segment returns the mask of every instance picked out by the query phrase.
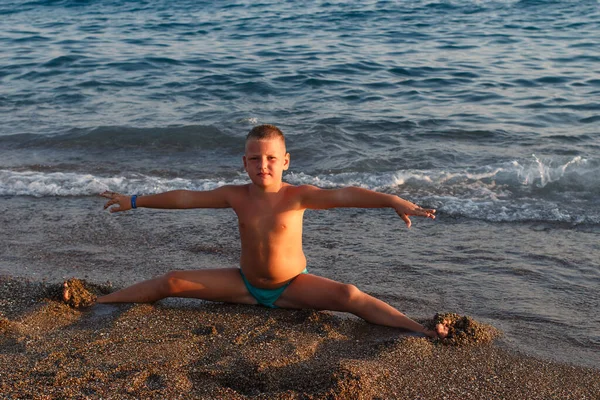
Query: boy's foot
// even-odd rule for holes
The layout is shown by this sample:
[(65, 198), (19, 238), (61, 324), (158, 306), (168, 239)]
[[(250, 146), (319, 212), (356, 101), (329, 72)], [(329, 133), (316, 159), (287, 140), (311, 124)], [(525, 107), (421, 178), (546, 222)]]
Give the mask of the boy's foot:
[(78, 279), (73, 278), (68, 280), (63, 283), (62, 292), (62, 299), (65, 303), (74, 308), (88, 307), (94, 304), (96, 300), (96, 296), (87, 289), (86, 288), (84, 282)]
[(443, 339), (447, 337), (449, 333), (449, 328), (447, 324), (443, 323), (438, 323), (436, 326), (436, 330), (435, 330), (438, 337), (438, 338)]
[(68, 283), (66, 280), (63, 284), (62, 295), (62, 300), (67, 304), (71, 297), (71, 295)]
[(433, 324), (435, 324), (435, 330), (439, 338), (442, 339), (444, 344), (457, 346), (482, 344), (491, 342), (500, 335), (500, 331), (489, 325), (480, 323), (468, 316), (463, 316), (453, 313), (438, 314), (434, 316)]
[(449, 330), (448, 326), (444, 323), (438, 323), (435, 328), (435, 330), (424, 329), (423, 332), (424, 334), (433, 339), (443, 339), (447, 337), (448, 336)]

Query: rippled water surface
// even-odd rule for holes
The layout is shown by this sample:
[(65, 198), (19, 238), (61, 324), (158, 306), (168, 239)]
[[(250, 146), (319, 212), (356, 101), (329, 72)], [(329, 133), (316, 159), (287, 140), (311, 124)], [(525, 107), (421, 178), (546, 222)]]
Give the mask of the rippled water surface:
[[(84, 1), (6, 1), (0, 3), (0, 191), (4, 222), (0, 229), (4, 249), (23, 254), (0, 262), (6, 272), (14, 273), (38, 254), (25, 245), (32, 231), (47, 232), (60, 213), (72, 214), (64, 220), (76, 221), (80, 238), (90, 226), (76, 216), (94, 210), (92, 196), (106, 189), (131, 193), (151, 193), (178, 188), (202, 189), (247, 181), (240, 164), (244, 136), (254, 124), (275, 122), (286, 134), (293, 164), (285, 180), (328, 187), (356, 185), (400, 195), (440, 211), (437, 222), (417, 225), (412, 233), (398, 233), (399, 225), (390, 225), (389, 214), (369, 211), (307, 214), (307, 249), (317, 267), (343, 265), (345, 272), (324, 268), (318, 273), (354, 282), (408, 312), (424, 313), (431, 309), (459, 309), (503, 326), (511, 346), (551, 357), (537, 333), (558, 330), (557, 357), (586, 365), (600, 365), (600, 323), (595, 311), (600, 303), (600, 200), (600, 4), (596, 1), (513, 1), (311, 2)], [(17, 236), (9, 228), (28, 216), (8, 205), (17, 202), (35, 215), (35, 207), (46, 210)], [(164, 252), (156, 268), (138, 271), (140, 277), (171, 267), (172, 252)], [(312, 239), (333, 234), (337, 240), (329, 246), (310, 245)], [(56, 254), (56, 265), (68, 265), (72, 252)], [(173, 229), (182, 229), (188, 222), (173, 216)], [(235, 228), (227, 240), (235, 255)], [(423, 292), (439, 292), (445, 293), (423, 301)], [(56, 210), (52, 200), (70, 205)], [(414, 248), (425, 242), (429, 251)], [(12, 248), (21, 239), (23, 250)]]

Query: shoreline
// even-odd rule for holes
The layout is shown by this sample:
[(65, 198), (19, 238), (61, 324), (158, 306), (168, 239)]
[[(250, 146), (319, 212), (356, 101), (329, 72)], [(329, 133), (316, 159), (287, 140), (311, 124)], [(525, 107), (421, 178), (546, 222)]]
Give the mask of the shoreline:
[(600, 370), (543, 360), (509, 351), (494, 344), (473, 346), (446, 346), (390, 328), (369, 324), (357, 319), (343, 318), (327, 312), (280, 310), (268, 310), (262, 307), (170, 299), (153, 304), (97, 305), (81, 311), (52, 299), (60, 285), (0, 275), (0, 362), (4, 370), (0, 377), (0, 392), (9, 398), (35, 398), (41, 393), (50, 398), (81, 396), (89, 398), (217, 398), (238, 399), (255, 398), (308, 399), (378, 398), (515, 398), (593, 398), (600, 393)]

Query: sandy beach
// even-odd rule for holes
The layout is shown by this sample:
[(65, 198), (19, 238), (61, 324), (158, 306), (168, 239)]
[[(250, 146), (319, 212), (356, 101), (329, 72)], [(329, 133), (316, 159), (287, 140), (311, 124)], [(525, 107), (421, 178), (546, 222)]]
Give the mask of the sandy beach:
[(600, 371), (532, 358), (505, 350), (495, 345), (450, 346), (327, 312), (272, 310), (257, 306), (245, 306), (169, 299), (152, 305), (97, 305), (80, 310), (71, 308), (57, 299), (62, 283), (44, 283), (4, 276), (0, 278), (0, 390), (3, 398), (57, 399), (62, 398), (206, 398), (239, 399), (255, 398), (274, 399), (470, 399), (496, 398), (513, 399), (595, 399), (600, 392)]

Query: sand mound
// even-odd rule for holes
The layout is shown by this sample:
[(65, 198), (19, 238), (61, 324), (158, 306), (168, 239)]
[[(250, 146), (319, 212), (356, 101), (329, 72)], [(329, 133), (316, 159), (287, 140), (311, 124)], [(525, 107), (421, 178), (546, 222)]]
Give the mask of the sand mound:
[(98, 294), (105, 294), (111, 292), (110, 284), (106, 285), (99, 285), (91, 284), (83, 280), (73, 278), (66, 281), (59, 287), (52, 291), (51, 296), (54, 300), (62, 301), (72, 307), (77, 308), (88, 307), (95, 303)]
[(453, 313), (445, 313), (441, 314), (437, 313), (432, 320), (427, 324), (430, 329), (435, 329), (436, 324), (445, 324), (448, 328), (448, 336), (440, 340), (441, 344), (459, 346), (485, 344), (490, 343), (496, 338), (500, 336), (501, 332), (492, 326), (480, 323), (468, 316), (463, 316)]

